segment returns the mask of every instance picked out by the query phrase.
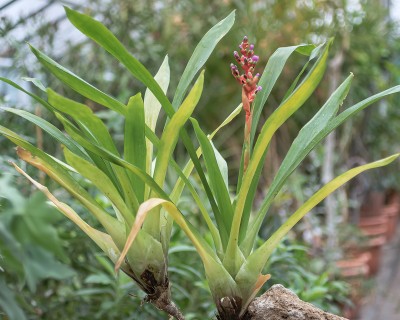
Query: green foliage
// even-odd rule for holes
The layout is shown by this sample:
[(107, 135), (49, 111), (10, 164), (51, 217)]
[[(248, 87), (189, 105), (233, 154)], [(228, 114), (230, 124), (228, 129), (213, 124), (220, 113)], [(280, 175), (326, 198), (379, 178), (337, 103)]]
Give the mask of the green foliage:
[[(65, 136), (51, 124), (29, 113), (8, 109), (40, 127), (51, 136), (65, 145), (64, 154), (65, 160), (57, 159), (33, 145), (23, 137), (0, 125), (0, 133), (18, 146), (17, 153), (21, 159), (44, 172), (66, 190), (88, 210), (99, 225), (91, 226), (70, 206), (58, 200), (53, 193), (14, 164), (15, 168), (45, 194), (48, 199), (94, 241), (116, 266), (137, 283), (156, 307), (179, 319), (184, 319), (170, 299), (170, 289), (167, 263), (168, 259), (172, 220), (184, 231), (200, 256), (214, 301), (221, 318), (240, 319), (255, 296), (271, 275), (262, 273), (273, 252), (296, 223), (330, 194), (354, 177), (367, 170), (385, 166), (398, 158), (398, 154), (348, 170), (320, 188), (285, 221), (269, 239), (257, 245), (256, 238), (270, 205), (289, 177), (314, 147), (334, 129), (374, 102), (400, 91), (399, 85), (368, 98), (337, 114), (350, 88), (351, 76), (335, 91), (320, 110), (298, 134), (282, 163), (264, 202), (252, 219), (250, 215), (267, 151), (275, 134), (296, 111), (303, 107), (322, 81), (327, 65), (332, 39), (320, 46), (305, 45), (280, 48), (271, 57), (260, 80), (264, 87), (264, 92), (258, 96), (251, 110), (254, 114), (253, 128), (262, 127), (259, 134), (252, 128), (249, 148), (252, 152), (247, 168), (242, 157), (236, 195), (230, 194), (227, 176), (228, 166), (212, 142), (213, 135), (207, 135), (192, 116), (203, 92), (205, 72), (201, 71), (191, 89), (190, 85), (218, 43), (232, 27), (235, 17), (234, 11), (210, 29), (200, 41), (188, 63), (176, 89), (172, 104), (166, 95), (166, 88), (169, 81), (168, 58), (164, 60), (157, 77), (153, 77), (148, 69), (132, 55), (108, 28), (88, 15), (66, 8), (67, 17), (75, 27), (111, 54), (138, 80), (151, 92), (156, 109), (149, 114), (149, 107), (139, 92), (132, 95), (126, 105), (73, 73), (32, 46), (32, 51), (40, 63), (62, 82), (78, 93), (120, 114), (125, 122), (123, 153), (119, 150), (103, 121), (86, 105), (64, 97), (51, 89), (46, 89), (47, 101), (28, 93), (60, 121), (66, 132)], [(263, 123), (260, 114), (288, 59), (295, 52), (309, 58), (275, 110)], [(199, 208), (212, 238), (206, 240), (180, 208), (179, 200), (185, 185)], [(315, 285), (308, 290), (298, 285), (305, 299), (319, 302), (327, 292), (326, 285), (328, 278), (326, 273), (318, 277), (308, 274), (303, 278)], [(76, 179), (77, 173), (88, 180), (112, 203), (113, 211), (105, 210), (88, 191), (81, 179)], [(179, 141), (184, 145), (190, 157), (183, 171), (173, 158), (175, 149)], [(111, 267), (102, 262), (109, 274), (99, 273), (86, 279), (86, 283), (102, 286), (110, 284)], [(160, 138), (156, 134), (155, 126), (161, 106), (167, 116)], [(168, 170), (174, 171), (179, 177), (171, 193), (165, 185)], [(191, 180), (193, 176), (200, 179), (201, 191), (206, 194), (207, 200), (199, 196)], [(187, 123), (190, 118), (197, 142), (193, 142), (188, 133)], [(225, 296), (233, 299), (238, 308), (228, 308), (223, 303)], [(191, 268), (180, 267), (172, 270), (183, 275)], [(6, 79), (1, 79), (19, 90), (19, 86)], [(34, 280), (27, 280), (28, 285), (33, 289)], [(232, 120), (233, 114), (218, 129)], [(116, 307), (111, 303), (103, 309)], [(194, 147), (198, 141), (198, 152)]]
[(61, 217), (58, 211), (48, 205), (42, 193), (34, 193), (28, 200), (12, 185), (10, 175), (2, 175), (0, 179), (0, 252), (1, 256), (0, 263), (0, 280), (1, 284), (0, 305), (9, 317), (17, 319), (25, 319), (24, 311), (20, 308), (17, 298), (7, 285), (9, 281), (19, 292), (27, 287), (34, 294), (37, 290), (37, 286), (45, 279), (65, 280), (76, 274), (67, 264), (69, 260), (63, 247), (62, 241), (54, 224), (58, 223)]
[(290, 289), (298, 295), (303, 300), (311, 303), (328, 312), (335, 314), (340, 314), (340, 306), (348, 302), (348, 298), (350, 291), (348, 284), (343, 281), (337, 280), (332, 277), (333, 273), (322, 260), (315, 257), (310, 257), (306, 246), (286, 240), (280, 243), (273, 254), (270, 258), (265, 268), (275, 275), (271, 280), (271, 284), (279, 283)]

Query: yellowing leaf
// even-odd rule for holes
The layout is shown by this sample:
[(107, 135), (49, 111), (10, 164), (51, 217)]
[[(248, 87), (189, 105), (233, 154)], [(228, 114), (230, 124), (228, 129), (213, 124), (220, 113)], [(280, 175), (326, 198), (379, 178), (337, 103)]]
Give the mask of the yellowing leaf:
[(127, 241), (115, 266), (116, 272), (119, 268), (139, 232), (147, 216), (152, 210), (160, 205), (173, 217), (175, 221), (182, 229), (190, 239), (204, 262), (210, 259), (218, 259), (213, 251), (197, 232), (193, 226), (187, 221), (179, 210), (173, 203), (167, 200), (158, 198), (151, 198), (140, 205), (135, 221), (127, 238)]
[(26, 173), (22, 169), (12, 162), (12, 164), (18, 172), (24, 176), (50, 200), (59, 210), (62, 213), (73, 222), (95, 242), (110, 258), (114, 263), (119, 255), (119, 250), (109, 235), (96, 229), (95, 229), (86, 223), (71, 207), (64, 203), (59, 201), (47, 188), (36, 181)]

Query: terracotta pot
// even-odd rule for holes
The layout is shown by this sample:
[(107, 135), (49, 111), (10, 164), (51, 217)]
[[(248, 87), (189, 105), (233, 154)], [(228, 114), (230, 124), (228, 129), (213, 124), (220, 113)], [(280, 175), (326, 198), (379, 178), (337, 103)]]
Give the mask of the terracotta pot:
[(369, 262), (371, 258), (371, 254), (369, 252), (365, 252), (359, 253), (356, 256), (335, 262), (345, 280), (349, 283), (351, 288), (350, 297), (352, 301), (352, 306), (346, 305), (342, 307), (342, 315), (348, 319), (355, 319), (359, 313), (362, 302), (363, 294), (362, 286), (364, 279), (368, 276), (369, 272)]
[(392, 239), (396, 232), (397, 225), (398, 223), (398, 219), (399, 205), (395, 204), (390, 204), (392, 205), (388, 205), (383, 208), (383, 215), (386, 216), (387, 220), (387, 224), (388, 228), (387, 233), (387, 239), (390, 240)]
[(368, 275), (369, 271), (369, 262), (371, 258), (371, 254), (368, 252), (362, 252), (354, 257), (336, 261), (336, 265), (339, 269), (341, 275), (345, 278), (360, 277), (364, 277)]
[(385, 193), (383, 192), (378, 191), (374, 191), (369, 193), (365, 200), (360, 209), (361, 213), (361, 216), (378, 216), (381, 214), (381, 210), (385, 202)]
[(388, 232), (388, 217), (384, 215), (385, 216), (379, 217), (362, 217), (360, 221), (360, 227), (362, 231), (369, 239), (365, 245), (362, 251), (371, 253), (371, 258), (369, 262), (369, 275), (374, 275), (378, 272), (380, 264), (381, 254), (381, 247), (386, 243)]
[(388, 220), (387, 216), (383, 215), (384, 216), (376, 217), (360, 217), (359, 226), (360, 228), (364, 233), (368, 235), (369, 234), (373, 235), (376, 229), (381, 230), (382, 230), (382, 226), (383, 227), (387, 229), (388, 224)]
[(372, 238), (374, 238), (382, 236), (387, 240), (388, 230), (388, 220), (386, 220), (386, 223), (382, 225), (360, 227), (362, 231), (363, 234), (369, 238), (369, 239), (366, 243), (367, 246), (369, 242)]
[(372, 276), (376, 274), (379, 270), (381, 259), (381, 250), (382, 246), (386, 243), (386, 235), (380, 235), (382, 236), (377, 236), (370, 239), (366, 248), (365, 251), (371, 254), (371, 258), (368, 263), (369, 267), (369, 275)]

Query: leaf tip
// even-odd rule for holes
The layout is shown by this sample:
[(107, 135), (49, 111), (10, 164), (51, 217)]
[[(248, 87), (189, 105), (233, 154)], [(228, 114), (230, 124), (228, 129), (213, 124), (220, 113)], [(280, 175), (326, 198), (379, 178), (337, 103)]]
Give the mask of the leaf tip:
[(19, 146), (18, 145), (15, 149), (18, 156), (20, 158), (23, 160), (27, 158), (28, 157), (32, 157), (32, 154), (27, 150)]
[(63, 5), (64, 10), (68, 18), (68, 15), (74, 11), (75, 10), (73, 10), (67, 6), (65, 5)]
[(191, 122), (193, 126), (198, 126), (198, 122), (195, 118), (191, 117), (189, 117), (189, 119)]
[(122, 262), (122, 259), (120, 259), (124, 256), (121, 255), (119, 259), (117, 261), (115, 265), (114, 270), (115, 275), (117, 275), (121, 266)]
[(233, 19), (233, 21), (232, 21), (233, 23), (236, 17), (236, 9), (232, 10), (231, 13), (226, 17), (229, 18)]
[(26, 43), (31, 51), (34, 53), (37, 51), (33, 46), (32, 44), (27, 41)]

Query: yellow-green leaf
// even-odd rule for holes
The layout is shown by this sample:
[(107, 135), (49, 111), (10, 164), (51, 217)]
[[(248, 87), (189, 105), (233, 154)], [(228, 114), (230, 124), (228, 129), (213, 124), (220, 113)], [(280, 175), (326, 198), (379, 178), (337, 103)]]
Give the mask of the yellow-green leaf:
[(299, 220), (334, 191), (353, 178), (364, 171), (388, 165), (400, 156), (400, 153), (398, 153), (386, 158), (364, 165), (351, 169), (335, 178), (325, 185), (318, 191), (290, 216), (274, 234), (256, 250), (251, 254), (248, 257), (236, 276), (236, 281), (248, 287), (257, 281), (256, 275), (260, 274), (268, 259), (285, 235), (294, 227)]
[[(154, 172), (154, 180), (161, 188), (163, 186), (167, 171), (169, 162), (173, 151), (175, 147), (181, 130), (193, 112), (201, 96), (204, 80), (204, 70), (200, 75), (189, 94), (167, 125), (164, 130), (160, 140)], [(156, 238), (159, 232), (160, 217), (159, 212), (155, 211), (146, 222), (143, 229)], [(155, 197), (155, 193), (151, 193), (151, 197)]]
[(26, 173), (19, 167), (14, 163), (12, 164), (18, 172), (24, 176), (50, 200), (59, 210), (62, 213), (74, 223), (106, 253), (114, 263), (116, 261), (118, 256), (121, 253), (109, 235), (94, 228), (87, 224), (71, 207), (64, 203), (59, 201), (47, 188), (36, 181)]

